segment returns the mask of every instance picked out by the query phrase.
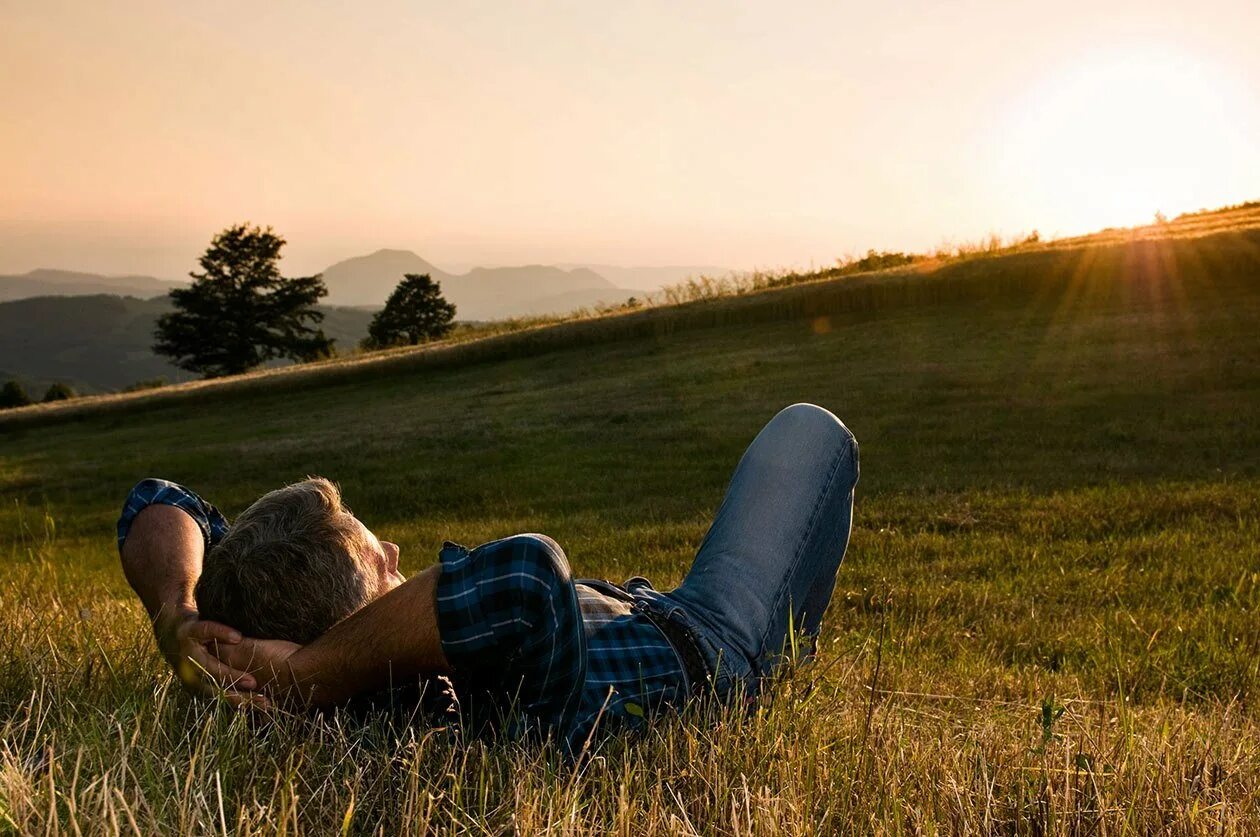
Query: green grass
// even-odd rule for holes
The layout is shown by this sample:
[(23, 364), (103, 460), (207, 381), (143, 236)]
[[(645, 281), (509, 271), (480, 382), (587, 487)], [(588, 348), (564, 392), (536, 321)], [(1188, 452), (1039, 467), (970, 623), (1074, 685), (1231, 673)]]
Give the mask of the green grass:
[[(665, 832), (1255, 833), (1260, 817), (1260, 351), (1260, 236), (1244, 233), (974, 259), (929, 274), (850, 279), (576, 325), (568, 332), (432, 360), (410, 359), (287, 384), (226, 384), (107, 410), (66, 411), (58, 423), (25, 420), (0, 427), (0, 667), (0, 830), (331, 832)], [(188, 483), (234, 514), (261, 492), (310, 473), (335, 477), (360, 518), (402, 546), (405, 570), (427, 565), (445, 538), (471, 543), (518, 531), (545, 531), (563, 543), (578, 574), (622, 578), (642, 572), (664, 587), (682, 578), (741, 449), (777, 408), (806, 399), (840, 414), (863, 444), (855, 528), (815, 666), (795, 672), (757, 714), (664, 719), (639, 739), (609, 741), (572, 767), (547, 749), (453, 740), (450, 732), (382, 717), (260, 720), (185, 698), (170, 687), (118, 568), (110, 530), (125, 491), (140, 477), (157, 474)]]

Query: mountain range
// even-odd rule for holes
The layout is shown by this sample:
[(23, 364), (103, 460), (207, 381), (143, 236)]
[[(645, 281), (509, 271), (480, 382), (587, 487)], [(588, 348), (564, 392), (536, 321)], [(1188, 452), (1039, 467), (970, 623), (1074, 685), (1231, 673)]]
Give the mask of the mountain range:
[[(475, 267), (460, 274), (444, 270), (409, 250), (383, 249), (370, 254), (337, 262), (321, 272), (329, 292), (323, 303), (336, 306), (380, 307), (406, 273), (426, 273), (439, 282), (445, 297), (456, 305), (459, 320), (477, 321), (563, 312), (600, 303), (615, 303), (697, 274), (724, 274), (724, 269), (705, 266), (628, 267), (576, 264)], [(61, 270), (37, 269), (24, 274), (0, 276), (0, 302), (34, 297), (110, 294), (148, 299), (187, 283), (137, 275), (113, 276)]]
[(324, 282), (329, 291), (326, 301), (331, 305), (380, 306), (405, 274), (427, 274), (440, 283), (443, 296), (455, 305), (459, 320), (487, 320), (538, 314), (559, 313), (602, 302), (620, 302), (631, 296), (644, 294), (642, 290), (621, 288), (590, 269), (578, 266), (567, 269), (552, 266), (534, 265), (514, 267), (474, 268), (463, 274), (445, 272), (411, 251), (384, 249), (371, 254), (338, 262), (322, 271)]
[(167, 294), (171, 288), (180, 284), (148, 276), (107, 276), (89, 273), (48, 269), (37, 269), (21, 275), (0, 275), (0, 302), (4, 302), (38, 296), (62, 296), (108, 294), (146, 298)]
[[(173, 382), (193, 377), (150, 352), (156, 318), (171, 308), (167, 292), (184, 284), (143, 275), (113, 276), (40, 268), (21, 275), (0, 276), (0, 381), (18, 379), (36, 396), (53, 381), (67, 382), (82, 392), (111, 391), (140, 381), (163, 377)], [(322, 274), (329, 293), (320, 307), (326, 316), (321, 326), (342, 351), (353, 348), (366, 333), (371, 316), (406, 273), (427, 273), (441, 284), (443, 295), (457, 306), (457, 321), (476, 321), (565, 312), (603, 302), (618, 302), (645, 292), (635, 287), (652, 288), (702, 272), (721, 272), (711, 268), (600, 268), (618, 277), (616, 283), (591, 267), (581, 265), (474, 268), (459, 274), (442, 270), (409, 250), (385, 250), (331, 264)], [(640, 285), (625, 288), (623, 281), (642, 281)]]

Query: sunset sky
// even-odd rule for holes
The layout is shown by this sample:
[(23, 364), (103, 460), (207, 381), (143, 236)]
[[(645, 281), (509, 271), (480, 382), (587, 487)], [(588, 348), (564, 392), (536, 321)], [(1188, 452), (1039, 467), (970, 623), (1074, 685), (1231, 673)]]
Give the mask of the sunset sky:
[(1256, 0), (1032, 2), (1017, 0), (867, 3), (601, 2), (240, 2), (0, 0), (0, 273), (43, 267), (181, 277), (217, 229), (243, 219), (272, 225), (289, 239), (285, 271), (302, 274), (381, 247), (411, 248), (440, 266), (569, 262), (803, 267), (869, 248), (922, 249), (996, 233), (1064, 234), (1149, 221), (1152, 216), (1260, 198), (1260, 4)]

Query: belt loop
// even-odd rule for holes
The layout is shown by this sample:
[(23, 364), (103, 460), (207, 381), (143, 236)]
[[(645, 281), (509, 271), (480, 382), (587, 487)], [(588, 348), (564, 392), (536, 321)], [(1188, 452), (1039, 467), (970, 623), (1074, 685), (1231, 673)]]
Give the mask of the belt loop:
[(650, 622), (658, 628), (675, 652), (687, 678), (690, 692), (697, 696), (702, 694), (711, 678), (712, 674), (705, 660), (694, 631), (691, 626), (676, 618), (676, 614), (684, 613), (678, 606), (668, 609), (655, 607), (644, 600), (641, 611)]

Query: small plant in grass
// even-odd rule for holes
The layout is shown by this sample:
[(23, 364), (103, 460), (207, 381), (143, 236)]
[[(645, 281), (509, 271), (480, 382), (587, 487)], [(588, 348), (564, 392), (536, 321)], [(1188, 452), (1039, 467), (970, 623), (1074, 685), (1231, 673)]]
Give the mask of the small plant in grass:
[(1043, 697), (1040, 716), (1041, 740), (1034, 752), (1043, 753), (1046, 748), (1057, 736), (1056, 725), (1066, 712), (1066, 707), (1057, 703), (1054, 694)]

